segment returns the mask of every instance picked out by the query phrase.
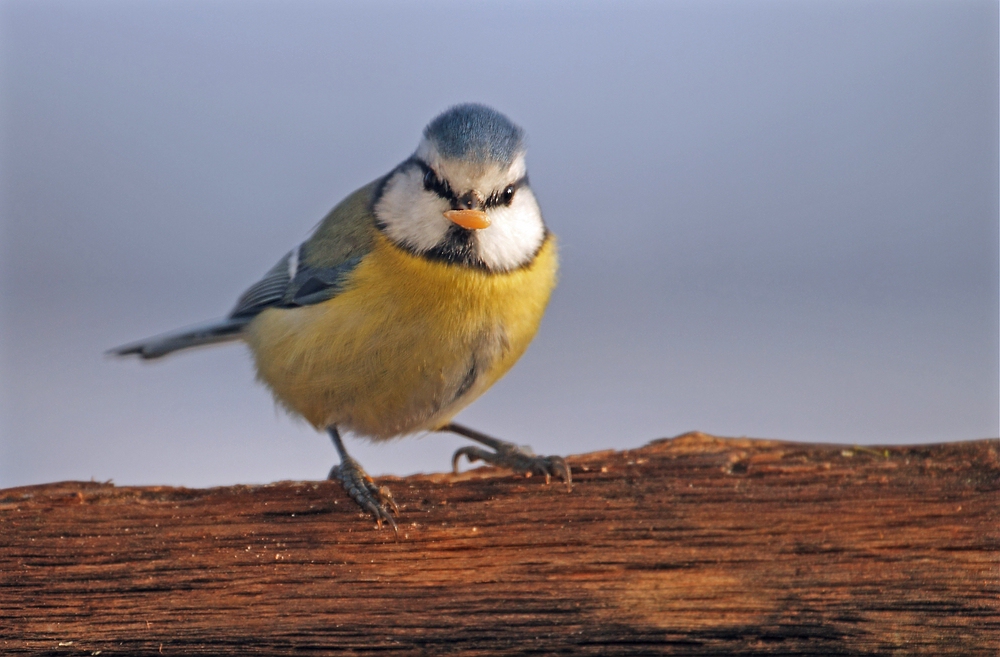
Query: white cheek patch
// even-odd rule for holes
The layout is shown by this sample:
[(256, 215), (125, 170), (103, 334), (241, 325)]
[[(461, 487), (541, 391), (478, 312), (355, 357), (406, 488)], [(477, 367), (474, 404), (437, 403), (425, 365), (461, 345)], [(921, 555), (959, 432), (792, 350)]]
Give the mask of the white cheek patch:
[[(395, 243), (417, 253), (424, 253), (442, 245), (453, 225), (443, 214), (450, 206), (448, 201), (425, 189), (423, 183), (423, 171), (416, 165), (397, 172), (387, 181), (375, 206), (375, 213), (383, 225), (386, 236)], [(510, 271), (528, 263), (543, 243), (545, 230), (540, 211), (530, 187), (524, 186), (516, 191), (510, 206), (499, 206), (486, 210), (492, 224), (486, 229), (474, 231), (474, 246), (476, 253), (488, 269), (496, 271)], [(519, 157), (510, 171), (501, 176), (497, 173), (495, 184), (491, 184), (492, 174), (474, 181), (486, 193), (503, 189), (509, 182), (523, 177), (523, 158)], [(453, 169), (462, 167), (463, 163), (449, 163)]]
[(492, 270), (511, 270), (523, 265), (530, 261), (544, 240), (544, 227), (540, 210), (533, 194), (529, 187), (523, 187), (516, 192), (510, 206), (497, 207), (487, 211), (492, 223), (490, 227), (477, 232), (478, 252), (484, 263)]
[(430, 250), (440, 243), (452, 224), (442, 214), (450, 207), (446, 201), (423, 189), (423, 176), (420, 168), (412, 167), (394, 175), (386, 184), (381, 197), (375, 207), (376, 214), (383, 223), (386, 235), (395, 242), (419, 252)]

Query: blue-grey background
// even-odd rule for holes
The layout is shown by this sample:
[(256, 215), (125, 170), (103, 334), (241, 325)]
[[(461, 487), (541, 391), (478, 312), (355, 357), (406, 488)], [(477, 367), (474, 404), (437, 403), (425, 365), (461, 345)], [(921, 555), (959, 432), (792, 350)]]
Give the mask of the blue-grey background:
[[(998, 430), (998, 17), (997, 2), (830, 2), (486, 3), (4, 0), (0, 5), (2, 220), (0, 238), (0, 487), (90, 477), (125, 484), (204, 485), (324, 477), (336, 456), (326, 437), (283, 415), (253, 378), (249, 357), (239, 345), (186, 353), (153, 364), (109, 359), (102, 352), (121, 343), (225, 314), (240, 292), (302, 238), (333, 204), (412, 153), (425, 122), (453, 103), (472, 100), (495, 105), (528, 130), (531, 179), (562, 249), (562, 280), (536, 342), (513, 372), (459, 418), (470, 425), (553, 454), (621, 448), (694, 429), (720, 434), (848, 443), (926, 442), (997, 436)], [(373, 474), (444, 470), (459, 439), (432, 436), (377, 445), (351, 440), (348, 446)]]

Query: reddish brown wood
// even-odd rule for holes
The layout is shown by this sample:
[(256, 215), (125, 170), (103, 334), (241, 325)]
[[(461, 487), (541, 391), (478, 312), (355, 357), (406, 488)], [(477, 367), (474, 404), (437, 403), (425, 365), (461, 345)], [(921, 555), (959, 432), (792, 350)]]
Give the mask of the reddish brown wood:
[(627, 452), (604, 452), (572, 457), (574, 488), (492, 470), (385, 480), (403, 507), (399, 541), (361, 514), (335, 483), (293, 482), (197, 490), (68, 482), (0, 491), (0, 653), (69, 655), (328, 654), (552, 654), (997, 655), (1000, 638), (1000, 446), (997, 440), (877, 449), (718, 438), (691, 433)]

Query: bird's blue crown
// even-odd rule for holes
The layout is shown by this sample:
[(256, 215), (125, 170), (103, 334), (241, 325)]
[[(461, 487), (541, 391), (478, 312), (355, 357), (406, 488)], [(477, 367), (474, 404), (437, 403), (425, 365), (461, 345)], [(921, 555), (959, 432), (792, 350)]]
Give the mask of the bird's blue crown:
[(523, 149), (524, 132), (501, 113), (487, 106), (476, 104), (464, 104), (450, 108), (431, 121), (424, 130), (424, 136), (436, 146), (439, 153), (446, 158), (467, 159), (483, 162), (493, 161), (508, 167)]

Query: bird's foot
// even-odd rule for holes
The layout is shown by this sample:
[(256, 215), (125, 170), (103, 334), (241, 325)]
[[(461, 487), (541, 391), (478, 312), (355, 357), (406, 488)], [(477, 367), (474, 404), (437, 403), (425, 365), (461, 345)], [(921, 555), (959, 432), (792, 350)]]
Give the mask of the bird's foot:
[(384, 521), (398, 534), (398, 527), (392, 516), (399, 514), (399, 509), (387, 487), (378, 485), (353, 458), (347, 456), (342, 462), (331, 469), (328, 479), (339, 481), (350, 496), (362, 509), (370, 513), (375, 519), (380, 530)]
[(453, 471), (457, 474), (460, 459), (464, 455), (470, 463), (480, 460), (495, 466), (507, 468), (522, 474), (544, 476), (548, 484), (552, 477), (558, 477), (571, 487), (572, 480), (570, 467), (561, 456), (537, 456), (528, 448), (491, 437), (463, 426), (452, 423), (443, 428), (480, 442), (494, 451), (475, 446), (462, 447), (455, 452), (452, 459)]

